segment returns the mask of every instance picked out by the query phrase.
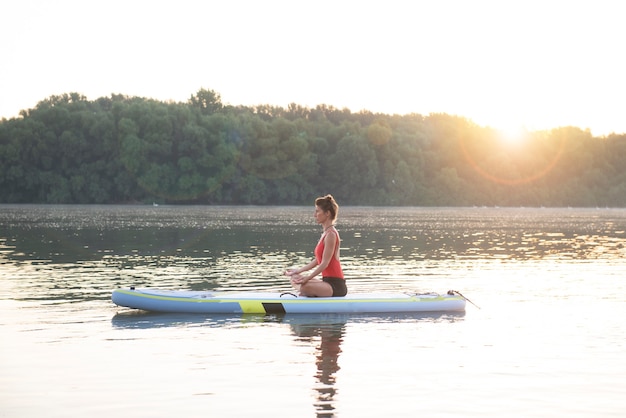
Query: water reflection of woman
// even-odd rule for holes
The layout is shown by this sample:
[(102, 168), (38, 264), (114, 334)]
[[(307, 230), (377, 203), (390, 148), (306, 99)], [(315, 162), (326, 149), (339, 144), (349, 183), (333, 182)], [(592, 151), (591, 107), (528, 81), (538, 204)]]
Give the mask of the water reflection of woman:
[(328, 418), (334, 416), (334, 398), (337, 392), (335, 385), (335, 375), (340, 369), (338, 362), (338, 358), (341, 351), (341, 345), (343, 338), (345, 326), (345, 322), (340, 321), (336, 323), (320, 324), (316, 325), (310, 324), (291, 324), (294, 334), (306, 341), (311, 341), (318, 336), (320, 337), (316, 352), (316, 361), (317, 371), (315, 376), (318, 384), (315, 388), (317, 395), (315, 405), (317, 417), (323, 417)]
[[(340, 238), (335, 226), (339, 208), (332, 195), (316, 198), (314, 216), (317, 223), (323, 227), (323, 233), (315, 249), (315, 257), (309, 264), (300, 268), (287, 270), (285, 274), (291, 277), (291, 284), (299, 291), (301, 296), (320, 297), (344, 296), (348, 293), (341, 265), (339, 260), (340, 244)], [(315, 277), (320, 273), (323, 275), (321, 280)], [(312, 271), (307, 275), (301, 275), (306, 271)]]

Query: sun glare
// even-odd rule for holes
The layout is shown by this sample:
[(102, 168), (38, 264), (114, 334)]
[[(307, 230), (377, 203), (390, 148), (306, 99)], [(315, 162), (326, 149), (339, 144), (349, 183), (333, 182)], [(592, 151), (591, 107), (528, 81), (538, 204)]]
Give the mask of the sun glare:
[(497, 129), (497, 133), (498, 137), (503, 143), (511, 145), (520, 145), (527, 139), (528, 135), (527, 129), (521, 126), (515, 127), (509, 127), (505, 128)]

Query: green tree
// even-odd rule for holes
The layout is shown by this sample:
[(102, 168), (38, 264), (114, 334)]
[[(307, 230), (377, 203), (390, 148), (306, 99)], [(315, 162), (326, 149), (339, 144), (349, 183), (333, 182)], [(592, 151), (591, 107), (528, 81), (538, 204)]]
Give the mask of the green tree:
[(190, 97), (189, 102), (191, 106), (197, 109), (203, 114), (208, 115), (220, 111), (223, 107), (220, 94), (212, 90), (204, 89), (204, 88), (199, 90), (196, 94)]

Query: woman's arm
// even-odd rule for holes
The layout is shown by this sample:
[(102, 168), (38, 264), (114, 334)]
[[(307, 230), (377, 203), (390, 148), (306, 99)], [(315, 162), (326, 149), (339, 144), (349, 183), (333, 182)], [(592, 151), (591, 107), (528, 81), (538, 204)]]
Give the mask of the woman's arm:
[(285, 274), (290, 276), (295, 274), (299, 274), (305, 271), (311, 270), (313, 268), (318, 264), (314, 258), (310, 263), (303, 267), (296, 269), (288, 269), (285, 273)]

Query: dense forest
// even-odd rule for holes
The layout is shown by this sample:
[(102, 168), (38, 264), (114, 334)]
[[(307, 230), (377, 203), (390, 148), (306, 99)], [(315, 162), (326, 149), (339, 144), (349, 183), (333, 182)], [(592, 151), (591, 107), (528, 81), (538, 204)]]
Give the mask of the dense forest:
[(523, 142), (514, 145), (501, 140), (494, 129), (479, 126), (464, 118), (445, 114), (386, 115), (362, 111), (357, 113), (324, 105), (310, 108), (292, 104), (286, 108), (271, 106), (225, 106), (216, 91), (201, 89), (185, 103), (163, 102), (143, 98), (114, 95), (90, 101), (76, 93), (50, 97), (15, 118), (0, 121), (0, 203), (149, 203), (206, 204), (309, 204), (319, 195), (332, 193), (342, 205), (471, 206), (626, 206), (626, 134), (593, 137), (589, 131), (568, 127), (529, 133)]

